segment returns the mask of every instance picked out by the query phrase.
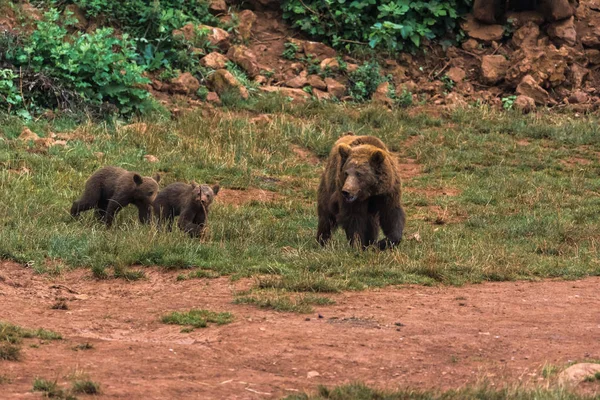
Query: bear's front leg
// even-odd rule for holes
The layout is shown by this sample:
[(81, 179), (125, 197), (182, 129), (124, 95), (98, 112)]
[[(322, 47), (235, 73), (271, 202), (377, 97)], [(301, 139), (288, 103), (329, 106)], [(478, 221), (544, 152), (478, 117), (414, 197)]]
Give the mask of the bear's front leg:
[(115, 217), (118, 212), (129, 203), (126, 200), (117, 198), (109, 199), (109, 203), (106, 211), (105, 220), (106, 227), (109, 228), (112, 226)]
[(392, 248), (400, 243), (402, 238), (405, 222), (405, 214), (403, 208), (399, 205), (391, 208), (380, 210), (379, 217), (382, 230), (386, 238), (379, 241), (378, 245), (381, 250)]
[(137, 206), (138, 210), (138, 216), (140, 223), (145, 224), (149, 223), (152, 211), (151, 210), (151, 205), (141, 204)]

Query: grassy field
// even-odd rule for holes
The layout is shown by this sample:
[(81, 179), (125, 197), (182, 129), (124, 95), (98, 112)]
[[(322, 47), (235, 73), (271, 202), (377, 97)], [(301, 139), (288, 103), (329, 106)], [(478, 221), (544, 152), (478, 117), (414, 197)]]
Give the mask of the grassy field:
[(452, 390), (445, 392), (433, 392), (410, 390), (403, 390), (395, 392), (376, 390), (362, 384), (352, 384), (333, 388), (321, 387), (315, 395), (295, 395), (286, 397), (285, 400), (481, 400), (588, 400), (596, 399), (598, 397), (577, 394), (563, 389), (536, 389), (512, 388), (498, 389), (487, 387)]
[[(180, 279), (228, 275), (233, 278), (256, 277), (255, 289), (240, 294), (239, 301), (290, 311), (310, 311), (310, 305), (327, 303), (326, 293), (404, 283), (458, 285), (473, 282), (559, 277), (567, 279), (600, 274), (600, 131), (597, 118), (553, 113), (524, 116), (481, 108), (459, 110), (443, 115), (412, 110), (388, 111), (379, 107), (312, 104), (292, 107), (267, 97), (253, 106), (254, 110), (224, 109), (208, 117), (198, 110), (173, 121), (159, 116), (147, 122), (147, 129), (127, 129), (115, 124), (89, 124), (77, 126), (70, 120), (30, 123), (29, 127), (41, 136), (62, 132), (75, 133), (66, 145), (46, 149), (16, 139), (23, 128), (21, 121), (5, 118), (0, 129), (0, 217), (0, 257), (26, 264), (40, 273), (60, 273), (64, 268), (89, 267), (97, 278), (143, 279), (143, 274), (127, 270), (134, 265), (182, 269)], [(379, 136), (398, 154), (402, 163), (409, 159), (419, 164), (421, 173), (404, 181), (404, 202), (408, 219), (403, 243), (393, 252), (357, 252), (348, 246), (341, 231), (325, 250), (316, 245), (316, 191), (324, 160), (333, 142), (345, 131)], [(159, 170), (162, 174), (161, 188), (175, 181), (219, 182), (226, 189), (258, 188), (276, 192), (275, 200), (268, 202), (250, 201), (240, 205), (214, 203), (209, 218), (209, 235), (201, 242), (176, 231), (168, 233), (138, 224), (134, 206), (121, 211), (112, 230), (107, 230), (88, 213), (76, 222), (69, 216), (70, 203), (80, 195), (86, 178), (102, 165), (116, 165), (150, 175)], [(294, 152), (294, 147), (308, 150), (321, 160), (317, 165)], [(270, 121), (251, 122), (258, 112), (270, 113)], [(154, 155), (161, 161), (150, 164), (143, 156)]]

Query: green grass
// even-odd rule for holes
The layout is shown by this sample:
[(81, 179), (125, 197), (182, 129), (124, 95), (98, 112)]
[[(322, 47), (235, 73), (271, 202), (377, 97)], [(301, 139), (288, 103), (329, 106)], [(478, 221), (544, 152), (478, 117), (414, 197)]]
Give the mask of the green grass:
[(67, 391), (59, 387), (57, 381), (53, 381), (40, 378), (36, 378), (34, 381), (32, 390), (35, 392), (43, 392), (45, 397), (49, 398), (53, 398), (59, 400), (76, 400), (76, 397), (72, 395)]
[[(280, 98), (255, 96), (250, 103), (204, 118), (199, 110), (172, 121), (153, 121), (144, 133), (108, 125), (80, 125), (78, 132), (95, 140), (73, 140), (65, 147), (37, 149), (15, 140), (23, 125), (9, 117), (1, 127), (0, 144), (0, 203), (8, 206), (0, 208), (0, 257), (29, 265), (39, 272), (59, 273), (63, 268), (88, 267), (98, 279), (120, 277), (131, 280), (143, 278), (143, 274), (126, 269), (131, 266), (160, 266), (167, 269), (187, 269), (182, 278), (208, 278), (219, 275), (256, 278), (255, 304), (272, 304), (280, 309), (297, 309), (271, 300), (283, 290), (295, 299), (299, 294), (329, 293), (406, 283), (429, 285), (558, 278), (571, 279), (600, 274), (598, 251), (600, 240), (600, 125), (596, 117), (551, 113), (524, 116), (482, 108), (465, 109), (439, 116), (400, 109), (389, 112), (377, 107), (312, 103), (292, 107)], [(325, 158), (335, 140), (345, 131), (377, 135), (404, 159), (410, 158), (422, 166), (422, 174), (405, 180), (403, 200), (408, 218), (405, 240), (394, 252), (357, 252), (348, 246), (341, 231), (324, 250), (316, 244), (316, 189)], [(138, 224), (135, 207), (128, 207), (119, 214), (113, 229), (107, 230), (88, 213), (75, 222), (68, 213), (72, 201), (80, 195), (85, 181), (100, 165), (117, 165), (149, 175), (160, 170), (162, 187), (176, 181), (219, 182), (226, 189), (257, 188), (276, 192), (278, 197), (272, 202), (250, 201), (238, 206), (215, 202), (209, 215), (207, 236), (202, 241), (191, 239), (177, 229), (169, 233)], [(30, 128), (42, 136), (75, 128), (72, 123), (60, 120), (53, 125), (42, 121), (32, 122)], [(294, 154), (291, 145), (305, 147), (322, 160), (318, 166)], [(257, 112), (274, 112), (272, 122), (263, 125), (250, 122)], [(153, 164), (143, 160), (146, 154), (156, 155), (161, 161)], [(453, 197), (431, 192), (446, 188), (453, 189)], [(407, 240), (417, 232), (422, 240)], [(93, 154), (97, 152), (105, 153), (101, 161)], [(16, 173), (26, 167), (30, 173)]]
[(90, 380), (76, 380), (72, 382), (72, 392), (78, 394), (87, 394), (91, 395), (100, 393), (100, 385), (97, 383)]
[(509, 388), (501, 389), (486, 387), (451, 390), (444, 392), (438, 392), (414, 390), (382, 391), (371, 388), (363, 384), (357, 383), (331, 388), (321, 386), (315, 395), (304, 394), (288, 396), (284, 400), (461, 400), (465, 399), (472, 400), (576, 400), (592, 400), (598, 397), (582, 395), (563, 389), (541, 389)]
[(32, 330), (23, 328), (9, 323), (0, 321), (0, 360), (13, 361), (17, 361), (21, 359), (21, 346), (23, 339), (37, 338), (43, 341), (54, 340), (60, 340), (62, 339), (61, 335), (55, 332), (43, 329)]
[(318, 296), (308, 293), (296, 293), (285, 290), (259, 290), (261, 289), (239, 293), (234, 302), (237, 304), (251, 304), (263, 308), (268, 308), (284, 312), (309, 313), (313, 311), (313, 305), (330, 305), (336, 302), (326, 297)]
[(193, 309), (187, 312), (175, 312), (162, 316), (161, 321), (166, 324), (170, 324), (188, 326), (195, 328), (203, 328), (208, 326), (208, 323), (214, 323), (218, 325), (223, 325), (232, 322), (234, 318), (231, 313), (225, 312), (218, 313), (206, 310)]

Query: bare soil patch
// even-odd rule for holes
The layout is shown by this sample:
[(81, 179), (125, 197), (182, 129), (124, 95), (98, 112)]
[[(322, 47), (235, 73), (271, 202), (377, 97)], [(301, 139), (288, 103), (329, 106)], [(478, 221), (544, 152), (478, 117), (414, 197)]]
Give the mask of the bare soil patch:
[(226, 204), (230, 204), (238, 206), (252, 201), (265, 202), (270, 202), (275, 201), (281, 198), (281, 195), (272, 191), (253, 188), (249, 188), (245, 190), (227, 189), (220, 189), (218, 196), (215, 197), (215, 201)]
[(309, 163), (311, 165), (318, 165), (319, 163), (319, 158), (312, 152), (308, 149), (296, 145), (292, 145), (291, 148), (292, 152), (302, 161)]
[(417, 163), (417, 160), (409, 158), (401, 158), (398, 165), (400, 176), (403, 180), (407, 180), (417, 176), (421, 175), (423, 166)]
[(408, 192), (417, 193), (423, 195), (427, 197), (433, 197), (446, 196), (453, 197), (457, 196), (462, 192), (458, 189), (454, 188), (447, 187), (449, 188), (411, 188), (409, 187), (404, 189)]
[(563, 165), (569, 168), (572, 168), (584, 165), (588, 165), (592, 163), (592, 161), (588, 159), (579, 157), (570, 157), (568, 158), (560, 161)]
[[(102, 385), (104, 399), (206, 398), (250, 399), (275, 398), (299, 391), (314, 390), (318, 384), (336, 385), (359, 380), (378, 387), (453, 388), (487, 379), (497, 385), (517, 383), (538, 384), (542, 381), (541, 370), (545, 363), (563, 366), (573, 360), (600, 359), (598, 310), (600, 306), (599, 277), (575, 281), (509, 282), (453, 287), (405, 286), (335, 295), (336, 305), (316, 308), (319, 316), (281, 313), (232, 303), (234, 291), (247, 287), (247, 281), (231, 282), (228, 278), (176, 281), (176, 274), (147, 268), (148, 279), (135, 282), (118, 280), (96, 281), (91, 279), (89, 271), (81, 269), (54, 278), (35, 273), (10, 261), (0, 264), (0, 319), (26, 327), (42, 327), (60, 332), (65, 340), (42, 345), (38, 348), (23, 347), (23, 360), (19, 362), (1, 362), (2, 373), (12, 381), (2, 386), (2, 394), (8, 398), (27, 396), (36, 375), (66, 383), (66, 377), (77, 369)], [(193, 308), (233, 312), (234, 323), (181, 333), (181, 327), (160, 323), (160, 316), (172, 311), (186, 311)], [(51, 309), (60, 297), (68, 304), (68, 310)], [(93, 349), (74, 351), (74, 346), (89, 342)], [(586, 389), (600, 394), (600, 384)]]

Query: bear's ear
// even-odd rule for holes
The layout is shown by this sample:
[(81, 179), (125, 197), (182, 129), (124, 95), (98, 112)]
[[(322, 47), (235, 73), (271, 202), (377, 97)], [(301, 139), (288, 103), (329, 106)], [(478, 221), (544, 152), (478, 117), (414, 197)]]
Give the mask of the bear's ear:
[(375, 165), (379, 165), (382, 163), (383, 163), (385, 156), (383, 152), (379, 150), (377, 150), (371, 155), (370, 159), (371, 163), (372, 163)]
[(217, 185), (214, 185), (212, 189), (215, 196), (216, 195), (217, 195), (220, 189), (220, 187), (217, 183)]
[(190, 184), (192, 188), (194, 188), (198, 187), (198, 186), (197, 182), (193, 181), (191, 181)]
[(342, 162), (346, 162), (345, 161), (349, 156), (352, 150), (348, 145), (342, 144), (340, 144), (338, 150), (340, 155), (342, 159)]
[(141, 185), (143, 183), (143, 179), (139, 174), (135, 173), (133, 176), (133, 180), (136, 184), (137, 185)]
[(160, 174), (156, 173), (153, 178), (154, 178), (154, 180), (158, 183), (159, 183), (161, 178)]

